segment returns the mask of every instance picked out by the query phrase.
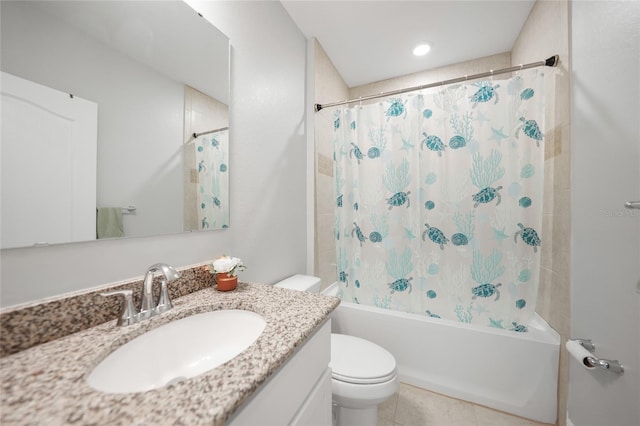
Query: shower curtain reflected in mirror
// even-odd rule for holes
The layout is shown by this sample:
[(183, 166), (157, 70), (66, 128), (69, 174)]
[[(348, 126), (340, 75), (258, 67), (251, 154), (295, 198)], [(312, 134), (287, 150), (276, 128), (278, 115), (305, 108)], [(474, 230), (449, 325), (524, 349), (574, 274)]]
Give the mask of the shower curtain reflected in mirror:
[(228, 128), (198, 137), (195, 142), (195, 160), (198, 178), (196, 188), (197, 193), (198, 229), (202, 230), (228, 228), (229, 224), (228, 163), (229, 133)]
[(541, 246), (544, 242), (541, 232), (544, 158), (545, 70), (524, 71), (509, 79), (471, 82), (385, 99), (377, 103), (338, 109), (334, 111), (337, 269), (342, 300), (451, 320), (524, 332), (534, 312), (538, 288)]

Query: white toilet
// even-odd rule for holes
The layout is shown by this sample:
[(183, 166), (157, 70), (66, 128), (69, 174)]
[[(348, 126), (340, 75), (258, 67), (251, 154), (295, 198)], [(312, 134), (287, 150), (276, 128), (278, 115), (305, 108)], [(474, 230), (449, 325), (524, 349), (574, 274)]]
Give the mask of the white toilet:
[[(395, 359), (387, 350), (369, 341), (357, 337), (340, 334), (331, 334), (331, 341), (332, 397), (334, 408), (334, 419), (338, 426), (377, 426), (377, 405), (392, 396), (398, 389), (398, 382)], [(309, 292), (318, 293), (320, 289), (320, 278), (303, 275), (295, 275), (275, 284), (275, 286)]]

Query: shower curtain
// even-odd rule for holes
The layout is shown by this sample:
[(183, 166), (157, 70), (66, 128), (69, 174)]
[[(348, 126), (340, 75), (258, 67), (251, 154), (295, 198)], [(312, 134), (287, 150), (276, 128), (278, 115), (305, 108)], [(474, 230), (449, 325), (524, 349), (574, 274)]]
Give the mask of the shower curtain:
[(544, 69), (522, 72), (509, 79), (472, 82), (387, 99), (377, 103), (336, 110), (334, 118), (337, 274), (343, 300), (451, 320), (525, 332), (534, 313), (538, 286), (541, 245), (545, 242), (541, 234), (544, 157)]
[(229, 223), (228, 164), (228, 129), (199, 137), (196, 141), (196, 162), (198, 174), (197, 194), (198, 216), (198, 224), (200, 230), (227, 228)]

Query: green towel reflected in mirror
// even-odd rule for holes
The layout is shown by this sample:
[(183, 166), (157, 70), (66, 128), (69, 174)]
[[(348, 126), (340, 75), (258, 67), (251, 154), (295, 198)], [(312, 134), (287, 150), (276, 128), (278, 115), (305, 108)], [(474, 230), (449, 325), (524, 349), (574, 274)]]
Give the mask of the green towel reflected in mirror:
[(98, 208), (97, 213), (96, 230), (98, 239), (122, 237), (125, 236), (122, 217), (122, 209), (118, 207), (109, 207), (107, 208)]

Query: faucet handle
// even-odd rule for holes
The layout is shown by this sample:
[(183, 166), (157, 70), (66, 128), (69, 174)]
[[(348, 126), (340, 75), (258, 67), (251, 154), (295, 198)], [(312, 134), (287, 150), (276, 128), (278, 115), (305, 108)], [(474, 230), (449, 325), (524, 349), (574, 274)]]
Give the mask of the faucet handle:
[(123, 302), (120, 309), (119, 317), (117, 323), (118, 326), (125, 326), (133, 324), (138, 322), (138, 315), (134, 306), (132, 296), (132, 290), (124, 289), (126, 290), (109, 291), (111, 292), (100, 293), (100, 296), (107, 297), (115, 295), (123, 295)]
[(154, 310), (155, 314), (160, 314), (165, 312), (173, 308), (168, 291), (167, 284), (167, 279), (163, 277), (160, 282), (161, 286), (160, 296), (157, 305)]

